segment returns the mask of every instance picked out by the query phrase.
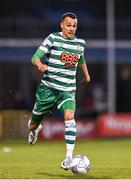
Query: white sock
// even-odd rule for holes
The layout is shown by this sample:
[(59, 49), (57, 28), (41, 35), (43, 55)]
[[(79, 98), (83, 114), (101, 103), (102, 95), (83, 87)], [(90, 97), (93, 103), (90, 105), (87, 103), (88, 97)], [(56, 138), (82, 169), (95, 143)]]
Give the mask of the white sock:
[(66, 120), (65, 123), (65, 133), (66, 147), (66, 157), (72, 158), (75, 145), (76, 135), (76, 124), (74, 119), (70, 120)]

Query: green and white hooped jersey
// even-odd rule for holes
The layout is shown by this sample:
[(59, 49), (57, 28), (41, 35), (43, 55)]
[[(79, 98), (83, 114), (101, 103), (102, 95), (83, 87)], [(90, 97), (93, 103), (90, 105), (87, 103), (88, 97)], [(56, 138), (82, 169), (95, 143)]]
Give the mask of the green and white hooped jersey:
[(44, 63), (48, 65), (48, 71), (44, 73), (42, 81), (46, 86), (63, 91), (69, 91), (76, 90), (76, 74), (77, 66), (81, 58), (84, 54), (85, 42), (83, 39), (79, 39), (75, 37), (76, 38), (71, 39), (67, 39), (62, 37), (62, 32), (56, 32), (58, 33), (53, 33), (48, 36), (41, 45), (38, 49), (39, 49), (38, 53), (39, 51), (43, 51), (44, 55), (45, 53), (47, 57)]

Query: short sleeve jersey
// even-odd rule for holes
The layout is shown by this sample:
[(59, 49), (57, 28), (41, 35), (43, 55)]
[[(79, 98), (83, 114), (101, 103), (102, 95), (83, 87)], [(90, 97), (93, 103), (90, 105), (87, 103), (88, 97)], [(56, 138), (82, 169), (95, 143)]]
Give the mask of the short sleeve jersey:
[(57, 32), (55, 33), (51, 33), (44, 41), (40, 46), (38, 49), (39, 51), (44, 53), (47, 57), (44, 62), (48, 65), (48, 69), (49, 70), (44, 73), (42, 81), (46, 86), (63, 91), (69, 91), (76, 90), (76, 75), (77, 67), (79, 63), (82, 64), (80, 61), (82, 56), (84, 55), (85, 44), (85, 40), (75, 37), (71, 39), (62, 37), (62, 32)]

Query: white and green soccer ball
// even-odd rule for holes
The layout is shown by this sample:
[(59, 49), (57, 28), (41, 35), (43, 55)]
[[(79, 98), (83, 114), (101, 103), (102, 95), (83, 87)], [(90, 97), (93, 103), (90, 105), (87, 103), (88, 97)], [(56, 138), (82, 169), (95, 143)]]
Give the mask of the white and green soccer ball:
[(75, 174), (79, 173), (84, 174), (89, 172), (90, 168), (90, 160), (84, 155), (78, 155), (74, 156), (71, 162), (70, 167), (71, 171)]

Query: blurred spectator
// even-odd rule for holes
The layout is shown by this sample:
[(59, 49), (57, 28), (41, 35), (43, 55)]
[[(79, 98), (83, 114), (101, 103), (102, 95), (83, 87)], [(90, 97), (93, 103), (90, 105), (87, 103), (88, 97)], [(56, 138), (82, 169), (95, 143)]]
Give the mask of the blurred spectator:
[(94, 102), (92, 101), (94, 101), (91, 93), (90, 93), (86, 95), (84, 99), (84, 107), (89, 110), (93, 110), (94, 108)]
[(99, 114), (98, 113), (95, 109), (94, 106), (94, 98), (92, 92), (92, 88), (88, 88), (88, 89), (86, 92), (85, 90), (83, 102), (83, 106), (80, 106), (77, 110), (76, 114), (77, 118), (81, 118), (86, 119), (84, 118), (89, 119), (96, 120)]
[(100, 83), (101, 84), (96, 84), (96, 86), (95, 86), (93, 91), (94, 103), (94, 109), (98, 112), (100, 113), (103, 112), (107, 111), (107, 102), (106, 93), (105, 93), (103, 85)]
[(125, 68), (121, 69), (121, 70), (117, 78), (117, 83), (116, 94), (117, 102), (116, 100), (117, 108), (117, 112), (130, 112), (131, 110), (131, 100), (130, 96), (131, 88), (131, 78), (129, 68)]
[(18, 110), (22, 109), (20, 110), (26, 110), (27, 108), (27, 101), (22, 91), (17, 91), (14, 96), (14, 108), (16, 109), (20, 109)]

